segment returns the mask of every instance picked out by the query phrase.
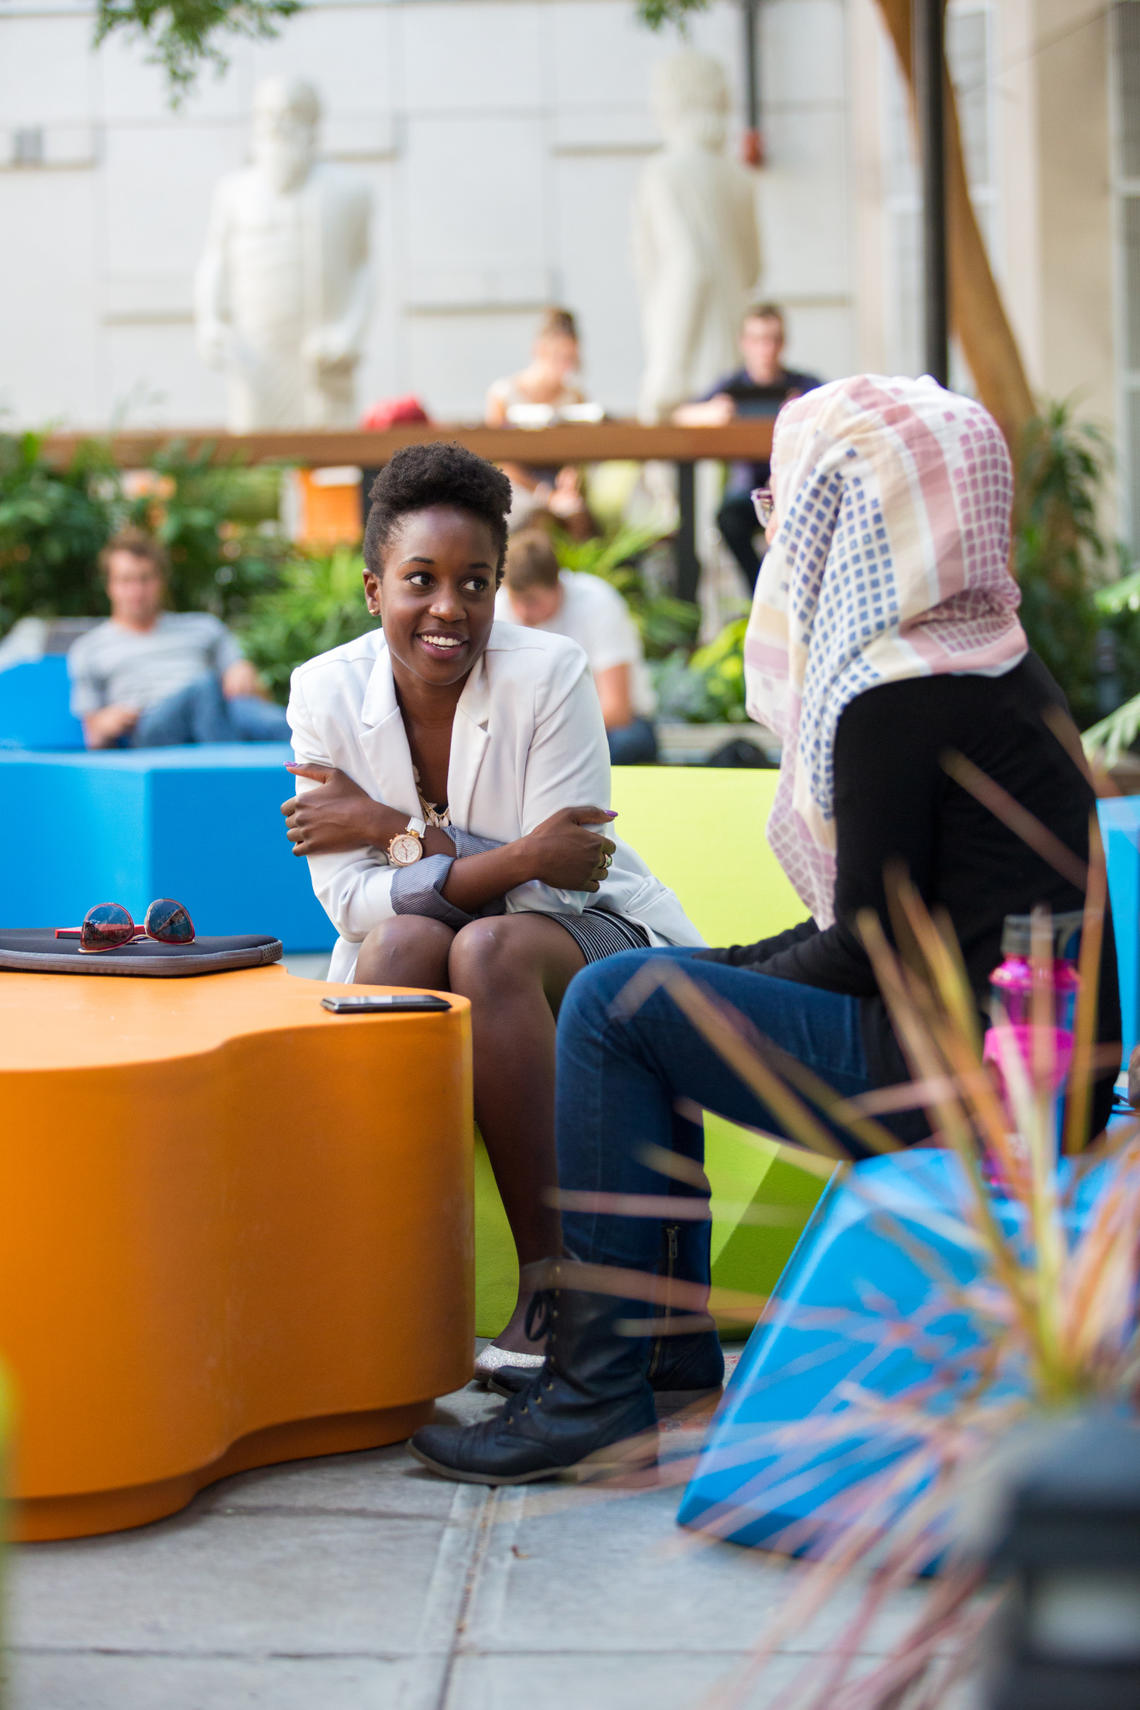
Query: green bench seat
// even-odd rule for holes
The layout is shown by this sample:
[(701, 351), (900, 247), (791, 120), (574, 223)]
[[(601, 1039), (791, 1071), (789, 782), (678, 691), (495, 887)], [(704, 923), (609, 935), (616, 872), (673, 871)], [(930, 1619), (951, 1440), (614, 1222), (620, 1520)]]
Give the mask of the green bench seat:
[[(612, 801), (618, 812), (617, 830), (678, 895), (692, 920), (710, 944), (749, 942), (777, 932), (804, 918), (804, 909), (772, 853), (763, 832), (778, 778), (775, 771), (667, 767), (615, 768)], [(711, 1269), (716, 1286), (763, 1296), (775, 1283), (823, 1187), (819, 1177), (796, 1167), (774, 1147), (714, 1116), (705, 1115), (706, 1165), (714, 1198), (729, 1209), (714, 1216)], [(513, 1246), (484, 1149), (476, 1148), (476, 1328), (479, 1335), (492, 1335), (502, 1328), (513, 1306), (518, 1279)], [(763, 1224), (742, 1221), (741, 1210), (754, 1205), (786, 1213), (786, 1220)], [(724, 1327), (747, 1333), (739, 1322)]]

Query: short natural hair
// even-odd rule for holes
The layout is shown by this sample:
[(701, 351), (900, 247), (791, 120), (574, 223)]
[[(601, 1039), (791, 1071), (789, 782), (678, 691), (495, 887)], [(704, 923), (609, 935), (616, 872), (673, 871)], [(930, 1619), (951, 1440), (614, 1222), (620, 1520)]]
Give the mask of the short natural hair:
[(554, 588), (558, 586), (559, 564), (549, 537), (543, 529), (529, 528), (512, 535), (508, 547), (504, 579), (505, 585), (513, 592), (522, 593), (534, 587)]
[(549, 306), (543, 313), (536, 334), (539, 339), (550, 337), (565, 337), (577, 343), (579, 336), (576, 319), (572, 311), (560, 306)]
[(163, 580), (167, 577), (169, 565), (168, 557), (164, 547), (148, 532), (138, 526), (126, 526), (116, 532), (99, 554), (98, 563), (102, 578), (106, 580), (112, 555), (121, 552), (149, 561)]
[(513, 502), (510, 481), (502, 471), (454, 441), (410, 445), (398, 450), (373, 483), (363, 546), (364, 563), (373, 574), (382, 575), (382, 558), (400, 521), (407, 514), (437, 506), (449, 506), (469, 513), (487, 525), (495, 542), (497, 571), (502, 569), (507, 540), (507, 515)]
[(755, 319), (770, 319), (778, 321), (783, 329), (786, 325), (784, 312), (780, 305), (771, 301), (763, 301), (752, 304), (748, 307), (743, 317), (743, 322)]

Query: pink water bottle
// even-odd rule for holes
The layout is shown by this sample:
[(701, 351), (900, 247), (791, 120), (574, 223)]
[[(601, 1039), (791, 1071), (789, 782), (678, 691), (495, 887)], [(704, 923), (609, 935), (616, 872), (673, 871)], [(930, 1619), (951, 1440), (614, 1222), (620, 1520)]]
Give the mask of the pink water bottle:
[[(1075, 955), (1083, 918), (1079, 912), (1051, 917), (1052, 959), (1035, 965), (1032, 958), (1033, 920), (1030, 915), (1010, 915), (1005, 918), (1001, 946), (1003, 960), (990, 976), (991, 1025), (985, 1036), (983, 1057), (995, 1067), (1011, 1123), (1015, 1121), (1005, 1065), (1012, 1051), (1019, 1056), (1031, 1081), (1040, 1064), (1048, 1065), (1054, 1094), (1060, 1095), (1067, 1078), (1073, 1055), (1075, 1005), (1080, 982)], [(1045, 988), (1048, 1022), (1035, 1021), (1035, 993)], [(1058, 1095), (1058, 1122), (1061, 1101)]]

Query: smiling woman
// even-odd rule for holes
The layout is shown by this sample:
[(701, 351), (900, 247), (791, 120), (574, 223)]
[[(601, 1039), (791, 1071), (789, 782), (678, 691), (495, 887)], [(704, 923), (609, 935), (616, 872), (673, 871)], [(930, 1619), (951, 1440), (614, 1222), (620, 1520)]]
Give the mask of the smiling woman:
[(558, 1238), (558, 1215), (546, 1202), (554, 1187), (553, 1106), (555, 1017), (569, 981), (586, 963), (627, 948), (701, 943), (675, 897), (610, 830), (608, 751), (602, 714), (584, 652), (563, 637), (493, 621), (505, 553), (510, 484), (502, 473), (455, 444), (406, 447), (376, 479), (365, 540), (364, 595), (383, 628), (302, 665), (294, 675), (290, 705), (299, 793), (282, 807), (294, 853), (308, 859), (315, 891), (340, 934), (330, 970), (331, 979), (456, 991), (472, 1000), (476, 1113), (519, 1252), (520, 1298), (508, 1326), (481, 1358), (480, 1373), (536, 1355), (525, 1328), (529, 1265), (543, 1258)]

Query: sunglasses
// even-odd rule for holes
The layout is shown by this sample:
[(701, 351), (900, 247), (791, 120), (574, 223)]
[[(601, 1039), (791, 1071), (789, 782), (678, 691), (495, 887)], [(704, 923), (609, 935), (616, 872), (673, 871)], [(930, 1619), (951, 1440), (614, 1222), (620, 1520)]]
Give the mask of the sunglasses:
[(762, 527), (767, 528), (775, 512), (775, 502), (771, 487), (762, 487), (751, 491), (750, 496), (757, 517)]
[(139, 927), (125, 908), (115, 902), (96, 905), (87, 912), (80, 927), (55, 929), (55, 938), (78, 938), (80, 953), (93, 953), (117, 949), (145, 936), (163, 944), (190, 944), (196, 939), (193, 924), (184, 905), (172, 899), (164, 898), (153, 901), (148, 907), (143, 924)]

